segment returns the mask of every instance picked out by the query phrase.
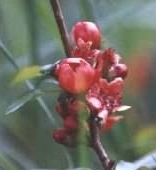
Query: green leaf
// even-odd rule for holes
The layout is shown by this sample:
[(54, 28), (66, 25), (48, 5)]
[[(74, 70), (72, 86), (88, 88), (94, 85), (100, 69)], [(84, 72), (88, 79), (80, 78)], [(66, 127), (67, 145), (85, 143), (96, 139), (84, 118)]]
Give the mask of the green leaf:
[(13, 80), (11, 84), (13, 84), (13, 85), (24, 81), (30, 79), (41, 76), (42, 74), (40, 72), (40, 66), (35, 66), (37, 65), (33, 66), (26, 67), (20, 70)]
[(25, 105), (25, 104), (34, 98), (40, 95), (40, 91), (38, 90), (34, 90), (32, 91), (31, 91), (27, 94), (23, 96), (18, 100), (17, 100), (12, 104), (9, 106), (8, 107), (6, 110), (5, 114), (8, 115), (15, 112)]

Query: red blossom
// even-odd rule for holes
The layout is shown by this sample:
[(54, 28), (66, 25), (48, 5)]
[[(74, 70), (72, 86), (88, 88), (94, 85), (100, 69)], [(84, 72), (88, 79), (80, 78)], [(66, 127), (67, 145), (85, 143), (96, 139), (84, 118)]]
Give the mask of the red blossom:
[(66, 58), (68, 59), (63, 59), (59, 65), (57, 72), (58, 80), (61, 88), (71, 93), (78, 94), (76, 93), (81, 93), (85, 91), (94, 83), (97, 78), (96, 71), (92, 66), (83, 59), (81, 58)]
[(113, 112), (114, 108), (119, 107), (121, 104), (121, 94), (123, 87), (123, 80), (120, 78), (116, 78), (116, 79), (110, 82), (109, 82), (105, 79), (100, 79), (99, 82), (94, 84), (89, 90), (86, 96), (86, 99), (90, 108), (93, 112), (97, 113), (97, 114), (103, 110), (103, 109), (108, 111), (109, 113)]
[(99, 29), (95, 23), (86, 21), (82, 21), (78, 22), (73, 26), (71, 34), (72, 34), (72, 37), (76, 45), (78, 44), (79, 39), (81, 39), (85, 42), (90, 42), (91, 44), (91, 48), (94, 49), (98, 49), (100, 47), (101, 43), (101, 33)]
[(78, 130), (79, 128), (79, 123), (76, 116), (70, 116), (66, 117), (66, 119), (64, 121), (64, 128), (69, 132), (74, 132)]
[(61, 129), (57, 129), (53, 131), (53, 138), (59, 143), (64, 143), (67, 137), (67, 133), (65, 128), (59, 128)]
[(80, 125), (85, 124), (84, 129), (89, 132), (89, 117), (95, 117), (99, 123), (99, 127), (102, 133), (106, 131), (113, 127), (113, 125), (121, 120), (124, 116), (114, 116), (115, 112), (127, 110), (131, 106), (122, 105), (122, 93), (123, 89), (124, 79), (127, 75), (128, 70), (125, 64), (120, 63), (121, 57), (111, 48), (104, 50), (99, 49), (101, 42), (101, 32), (95, 24), (91, 22), (82, 21), (75, 24), (72, 30), (72, 37), (75, 43), (75, 47), (71, 51), (72, 57), (63, 59), (61, 61), (57, 62), (51, 73), (55, 78), (58, 82), (61, 88), (62, 88), (62, 92), (58, 98), (56, 106), (56, 110), (61, 117), (63, 122), (63, 128), (54, 131), (53, 136), (57, 142), (65, 145), (72, 146), (76, 143), (77, 135), (80, 129)]

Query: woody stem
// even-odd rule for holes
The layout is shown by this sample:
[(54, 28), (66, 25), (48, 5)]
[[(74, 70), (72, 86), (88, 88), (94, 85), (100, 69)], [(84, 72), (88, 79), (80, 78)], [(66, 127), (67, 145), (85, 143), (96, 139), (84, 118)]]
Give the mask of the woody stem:
[(65, 52), (67, 57), (70, 57), (70, 49), (71, 49), (69, 40), (69, 36), (66, 26), (62, 12), (61, 7), (59, 1), (60, 0), (50, 0), (50, 2), (54, 15), (59, 31), (61, 38), (64, 49)]
[(99, 127), (95, 117), (93, 116), (92, 115), (89, 121), (90, 131), (91, 139), (90, 137), (91, 141), (91, 145), (93, 149), (96, 153), (101, 162), (104, 169), (105, 170), (113, 170), (114, 164), (115, 162), (112, 160), (110, 160), (104, 148), (101, 143), (100, 138)]

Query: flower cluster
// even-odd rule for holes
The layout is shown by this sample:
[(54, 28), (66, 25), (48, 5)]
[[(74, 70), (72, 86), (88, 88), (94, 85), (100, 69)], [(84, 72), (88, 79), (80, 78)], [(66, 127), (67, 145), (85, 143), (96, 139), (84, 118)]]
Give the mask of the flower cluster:
[(86, 130), (86, 136), (89, 136), (89, 131), (88, 120), (90, 116), (94, 116), (98, 118), (100, 131), (103, 132), (109, 129), (117, 122), (123, 118), (123, 116), (116, 116), (113, 114), (117, 111), (124, 110), (130, 108), (127, 106), (122, 106), (122, 92), (123, 88), (124, 80), (127, 75), (127, 66), (121, 62), (121, 57), (111, 48), (103, 50), (100, 49), (101, 45), (101, 33), (99, 28), (92, 22), (83, 21), (75, 24), (72, 29), (71, 34), (72, 39), (74, 46), (71, 52), (71, 57), (62, 59), (56, 66), (52, 73), (54, 77), (58, 80), (59, 86), (61, 87), (62, 91), (57, 101), (56, 110), (61, 117), (63, 121), (63, 128), (57, 129), (53, 132), (53, 138), (58, 142), (69, 146), (73, 146), (76, 142), (77, 138), (76, 137), (78, 133), (80, 128)]

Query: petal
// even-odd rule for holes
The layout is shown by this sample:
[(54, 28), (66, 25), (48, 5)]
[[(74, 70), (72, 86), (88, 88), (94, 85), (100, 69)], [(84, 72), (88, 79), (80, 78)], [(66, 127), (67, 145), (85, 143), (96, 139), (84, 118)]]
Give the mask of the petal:
[(74, 89), (75, 77), (74, 73), (72, 69), (68, 64), (63, 64), (65, 65), (60, 66), (59, 71), (59, 81), (61, 88), (62, 88), (70, 92), (72, 92)]
[(117, 95), (121, 93), (123, 89), (123, 80), (121, 78), (117, 78), (115, 79), (111, 82), (109, 84), (109, 94), (112, 95)]
[(124, 105), (114, 108), (113, 112), (119, 111), (117, 112), (124, 111), (125, 111), (131, 108), (131, 106)]
[(124, 118), (122, 117), (124, 116), (109, 116), (106, 121), (106, 122), (101, 128), (101, 132), (104, 132), (112, 128), (114, 125), (115, 124)]
[(91, 64), (84, 62), (86, 63), (82, 62), (81, 62), (80, 66), (75, 69), (76, 73), (75, 71), (75, 89), (77, 89), (79, 91), (84, 91), (86, 90), (94, 83), (95, 71), (90, 65)]
[(99, 84), (99, 86), (102, 92), (107, 93), (109, 85), (109, 84), (106, 79), (100, 79)]
[[(67, 59), (63, 59), (61, 63), (64, 64), (64, 63), (73, 64), (80, 64), (80, 62), (84, 59), (81, 58), (65, 58)], [(86, 60), (84, 60), (84, 61), (85, 61)]]
[(100, 100), (98, 98), (94, 97), (88, 97), (87, 100), (90, 106), (91, 105), (94, 109), (98, 109), (98, 110), (102, 108), (102, 104)]
[(102, 110), (102, 111), (98, 113), (98, 117), (101, 118), (102, 122), (100, 123), (105, 124), (107, 122), (108, 116), (108, 111), (105, 109)]

